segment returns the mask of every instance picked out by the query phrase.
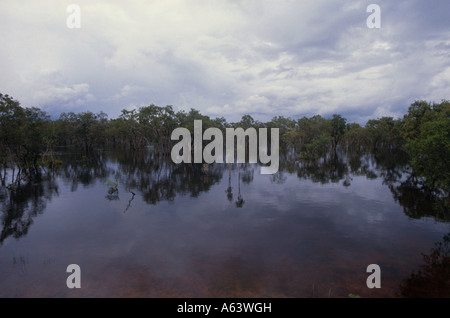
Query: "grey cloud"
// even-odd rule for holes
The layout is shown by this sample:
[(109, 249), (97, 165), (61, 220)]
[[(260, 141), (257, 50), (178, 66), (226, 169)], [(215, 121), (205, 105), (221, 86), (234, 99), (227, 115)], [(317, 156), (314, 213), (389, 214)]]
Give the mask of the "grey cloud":
[(375, 1), (364, 0), (346, 1), (319, 0), (313, 1), (188, 1), (155, 2), (139, 1), (128, 3), (113, 1), (78, 1), (82, 9), (82, 29), (72, 30), (65, 28), (65, 4), (55, 0), (44, 0), (24, 8), (15, 1), (5, 0), (0, 5), (0, 40), (7, 45), (0, 52), (0, 66), (3, 72), (0, 82), (1, 89), (28, 105), (38, 106), (52, 113), (64, 111), (104, 111), (114, 118), (122, 109), (153, 103), (161, 105), (173, 104), (176, 109), (196, 108), (211, 116), (226, 116), (230, 121), (237, 120), (245, 113), (251, 113), (256, 119), (266, 120), (279, 115), (295, 117), (310, 116), (318, 113), (325, 116), (338, 112), (349, 119), (363, 123), (368, 118), (386, 115), (401, 116), (416, 98), (439, 101), (444, 98), (450, 82), (450, 26), (447, 21), (450, 4), (447, 0), (423, 1), (419, 0), (377, 1), (382, 11), (382, 29), (372, 31), (366, 27), (367, 5)]

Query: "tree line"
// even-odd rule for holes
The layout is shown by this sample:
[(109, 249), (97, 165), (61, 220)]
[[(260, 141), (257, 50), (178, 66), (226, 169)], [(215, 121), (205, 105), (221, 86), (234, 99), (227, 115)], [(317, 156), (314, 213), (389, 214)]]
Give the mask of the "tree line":
[(7, 169), (12, 169), (16, 179), (38, 173), (41, 165), (52, 167), (59, 162), (54, 156), (56, 147), (74, 147), (88, 153), (98, 147), (122, 147), (134, 151), (150, 146), (159, 154), (169, 154), (174, 143), (171, 139), (171, 132), (178, 127), (184, 127), (193, 132), (194, 120), (202, 120), (202, 126), (204, 130), (211, 127), (219, 128), (225, 133), (225, 128), (279, 128), (281, 153), (288, 153), (298, 159), (317, 159), (340, 150), (359, 153), (390, 152), (402, 151), (408, 154), (413, 172), (425, 188), (448, 196), (450, 188), (450, 102), (444, 99), (439, 103), (420, 101), (412, 103), (403, 118), (384, 117), (368, 120), (365, 125), (349, 122), (339, 114), (334, 114), (330, 119), (318, 115), (296, 119), (281, 116), (277, 116), (266, 122), (257, 121), (250, 115), (244, 115), (239, 122), (228, 122), (224, 117), (212, 118), (202, 114), (196, 109), (175, 112), (172, 106), (157, 106), (153, 104), (131, 110), (123, 109), (119, 117), (110, 119), (105, 112), (62, 113), (57, 120), (52, 120), (47, 113), (35, 107), (22, 107), (19, 101), (8, 95), (0, 94), (0, 178), (3, 184)]

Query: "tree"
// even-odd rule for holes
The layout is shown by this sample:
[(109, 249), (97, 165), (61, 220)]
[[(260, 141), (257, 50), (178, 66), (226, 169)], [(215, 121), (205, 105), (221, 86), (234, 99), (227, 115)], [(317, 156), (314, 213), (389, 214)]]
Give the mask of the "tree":
[(103, 133), (101, 127), (99, 127), (98, 116), (91, 112), (82, 112), (77, 117), (77, 124), (75, 132), (84, 147), (85, 151), (90, 151), (95, 143), (99, 141)]
[(343, 137), (346, 145), (346, 149), (352, 150), (358, 153), (364, 152), (368, 145), (367, 130), (363, 127), (357, 123), (348, 123), (347, 127)]
[(291, 131), (295, 131), (297, 124), (296, 120), (282, 116), (276, 116), (269, 121), (266, 125), (270, 132), (270, 128), (279, 128), (279, 142), (281, 150), (290, 150), (294, 146), (296, 134), (289, 133)]
[(335, 152), (338, 144), (345, 132), (346, 126), (346, 119), (341, 116), (342, 115), (334, 114), (331, 120), (331, 129), (332, 145)]
[(21, 145), (24, 135), (24, 130), (23, 130), (25, 118), (24, 111), (19, 102), (8, 95), (4, 95), (0, 93), (0, 127), (1, 157), (4, 172), (3, 173), (2, 184), (5, 184), (6, 168), (8, 167), (12, 169), (12, 183), (14, 183), (15, 168), (19, 169), (18, 175), (20, 171), (21, 164), (20, 160), (21, 154)]
[(406, 140), (405, 149), (411, 157), (411, 165), (415, 174), (422, 178), (425, 186), (431, 190), (439, 193), (444, 196), (448, 196), (450, 189), (450, 167), (449, 163), (450, 153), (450, 102), (445, 100), (441, 102), (443, 103), (430, 105), (423, 102), (416, 102), (412, 104), (407, 115), (404, 116), (403, 123), (403, 133)]
[(325, 155), (329, 148), (332, 137), (331, 136), (331, 129), (330, 120), (326, 119), (319, 115), (316, 115), (310, 118), (304, 117), (297, 121), (298, 139), (295, 147), (299, 150), (301, 157), (306, 158), (317, 158)]
[(74, 144), (76, 140), (76, 136), (75, 132), (77, 123), (77, 115), (72, 112), (67, 113), (63, 112), (56, 121), (57, 140), (58, 144), (64, 146), (69, 146)]
[(26, 108), (24, 111), (24, 129), (26, 133), (22, 142), (22, 146), (24, 150), (22, 153), (22, 161), (25, 165), (24, 169), (34, 168), (37, 173), (38, 167), (38, 160), (40, 156), (44, 150), (44, 138), (45, 134), (50, 122), (50, 116), (47, 115), (46, 112), (42, 111), (39, 108), (33, 107), (31, 108)]
[(432, 105), (425, 101), (421, 100), (422, 101), (416, 101), (409, 107), (408, 112), (403, 118), (403, 125), (402, 134), (405, 139), (410, 140), (417, 138), (419, 133), (420, 127), (422, 122), (432, 109)]
[(247, 114), (247, 115), (242, 116), (241, 120), (238, 124), (239, 127), (244, 129), (245, 130), (251, 127), (255, 127), (254, 126), (255, 121), (252, 116)]
[(376, 151), (382, 148), (387, 149), (391, 149), (397, 144), (401, 144), (398, 139), (399, 139), (400, 135), (398, 128), (400, 122), (395, 120), (391, 117), (384, 117), (377, 119), (369, 120), (366, 125), (367, 132), (370, 144), (372, 145), (372, 149)]
[(123, 133), (126, 140), (132, 150), (136, 150), (139, 146), (138, 136), (139, 134), (138, 115), (135, 109), (129, 111), (125, 109), (123, 109), (119, 117), (120, 121), (118, 122), (119, 130)]
[(43, 138), (46, 132), (50, 119), (46, 113), (35, 107), (29, 108), (22, 108), (19, 102), (7, 95), (0, 94), (0, 138), (2, 154), (2, 162), (5, 171), (7, 164), (12, 170), (13, 179), (11, 183), (14, 183), (14, 175), (17, 167), (17, 172), (16, 181), (20, 181), (23, 174), (27, 175), (32, 172), (38, 173), (38, 160), (44, 148), (44, 142)]

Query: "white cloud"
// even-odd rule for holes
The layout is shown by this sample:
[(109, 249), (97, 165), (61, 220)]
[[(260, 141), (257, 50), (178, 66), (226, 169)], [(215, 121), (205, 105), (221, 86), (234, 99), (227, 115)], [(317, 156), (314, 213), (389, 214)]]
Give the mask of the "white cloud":
[(21, 2), (10, 0), (0, 2), (0, 41), (7, 44), (0, 50), (1, 92), (12, 95), (26, 105), (36, 105), (55, 112), (66, 108), (97, 111), (105, 110), (114, 118), (125, 105), (172, 104), (177, 109), (195, 108), (211, 116), (225, 116), (230, 120), (237, 120), (245, 113), (252, 113), (256, 119), (265, 120), (277, 115), (298, 116), (316, 114), (329, 115), (336, 111), (355, 120), (384, 115), (401, 115), (415, 98), (430, 98), (438, 101), (446, 97), (449, 80), (449, 25), (440, 23), (450, 7), (448, 2), (437, 0), (431, 8), (418, 1), (379, 1), (383, 20), (381, 29), (366, 29), (367, 1), (271, 1), (267, 0), (249, 1), (150, 1), (138, 0), (131, 2), (78, 0), (81, 10), (81, 29), (67, 29), (66, 24), (66, 6), (73, 1), (50, 0)]
[(46, 105), (54, 103), (57, 103), (68, 109), (72, 111), (77, 111), (76, 107), (82, 106), (85, 104), (96, 100), (95, 96), (89, 92), (89, 84), (84, 83), (67, 86), (60, 86), (44, 85), (41, 87), (37, 88), (31, 96), (31, 100), (38, 105), (44, 105), (43, 109), (48, 111)]
[(115, 96), (110, 97), (110, 100), (122, 100), (127, 98), (128, 97), (138, 93), (146, 89), (142, 88), (144, 87), (129, 85), (125, 85), (120, 89), (120, 93), (113, 95)]

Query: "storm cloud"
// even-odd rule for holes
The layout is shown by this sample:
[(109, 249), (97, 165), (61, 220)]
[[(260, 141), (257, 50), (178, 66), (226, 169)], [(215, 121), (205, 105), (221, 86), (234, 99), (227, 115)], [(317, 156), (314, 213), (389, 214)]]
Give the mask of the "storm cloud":
[[(365, 123), (367, 119), (385, 116), (401, 117), (415, 99), (438, 101), (449, 98), (450, 76), (450, 24), (448, 20), (449, 0), (421, 1), (417, 0), (375, 1), (288, 0), (220, 1), (177, 0), (169, 1), (105, 1), (69, 0), (18, 1), (4, 0), (0, 2), (0, 70), (0, 93), (12, 95), (25, 106), (37, 106), (55, 116), (64, 111), (104, 111), (111, 117), (119, 116), (121, 109), (130, 109), (154, 103), (161, 106), (173, 105), (176, 110), (195, 108), (212, 117), (224, 116), (231, 122), (248, 113), (263, 121), (281, 115), (295, 118), (317, 114), (328, 116), (338, 112), (351, 121)], [(369, 29), (365, 23), (369, 15), (365, 8), (373, 2), (381, 7), (381, 29)], [(81, 7), (81, 28), (71, 29), (65, 24), (69, 14), (65, 8), (73, 2)]]

